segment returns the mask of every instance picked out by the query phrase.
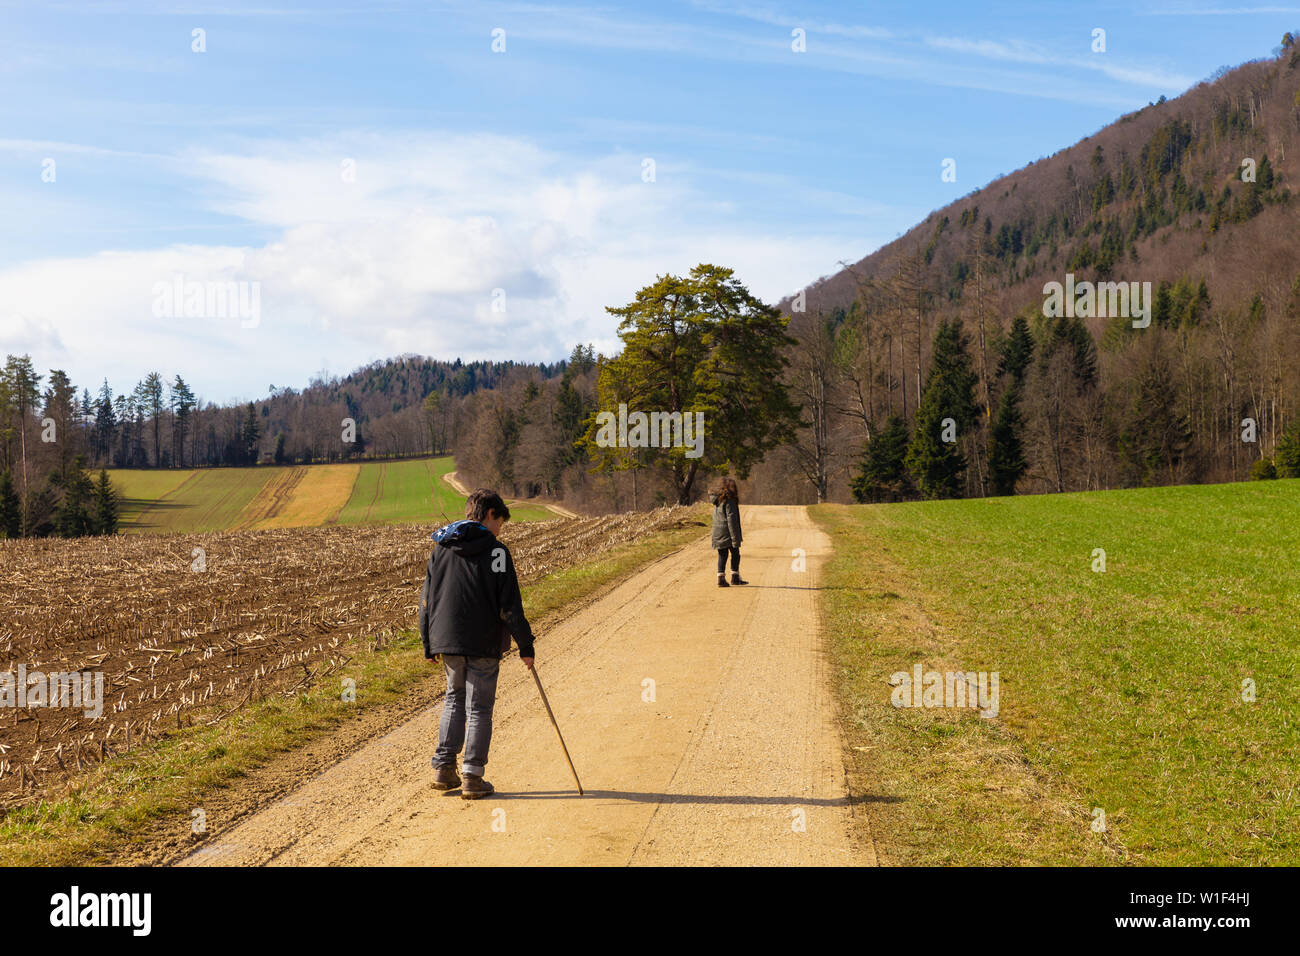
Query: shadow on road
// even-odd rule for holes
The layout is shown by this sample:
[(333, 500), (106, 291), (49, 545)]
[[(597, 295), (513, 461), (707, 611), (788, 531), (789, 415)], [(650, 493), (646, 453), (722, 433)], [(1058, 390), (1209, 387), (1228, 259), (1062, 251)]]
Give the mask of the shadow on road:
[[(805, 797), (675, 794), (630, 792), (603, 790), (585, 790), (585, 797), (614, 799), (645, 803), (720, 805), (755, 805), (841, 807), (869, 803), (900, 803), (903, 798), (877, 795), (854, 796), (829, 799), (814, 799)], [(514, 793), (498, 791), (485, 799), (491, 800), (514, 799), (565, 799), (578, 797), (577, 790), (541, 791)]]

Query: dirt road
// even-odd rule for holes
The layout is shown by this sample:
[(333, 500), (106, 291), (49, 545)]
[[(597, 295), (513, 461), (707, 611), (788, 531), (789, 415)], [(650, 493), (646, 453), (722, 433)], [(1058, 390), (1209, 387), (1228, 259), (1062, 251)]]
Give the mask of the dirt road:
[[(800, 507), (742, 508), (745, 533), (742, 569), (749, 586), (718, 589), (707, 537), (654, 564), (537, 640), (538, 668), (587, 793), (579, 798), (530, 676), (514, 656), (502, 663), (488, 776), (498, 792), (475, 802), (431, 789), (430, 757), (436, 744), (440, 702), (191, 854), (181, 865), (522, 864), (557, 865), (862, 865), (876, 862), (865, 826), (846, 796), (845, 776), (814, 595), (830, 542)], [(806, 570), (796, 570), (795, 548), (806, 552)]]
[[(560, 505), (545, 500), (527, 499), (509, 499), (506, 504), (534, 504), (545, 508), (562, 517), (571, 518), (580, 518), (578, 514)], [(458, 478), (457, 472), (453, 471), (443, 475), (444, 480), (456, 491), (462, 495), (468, 496), (470, 491)]]

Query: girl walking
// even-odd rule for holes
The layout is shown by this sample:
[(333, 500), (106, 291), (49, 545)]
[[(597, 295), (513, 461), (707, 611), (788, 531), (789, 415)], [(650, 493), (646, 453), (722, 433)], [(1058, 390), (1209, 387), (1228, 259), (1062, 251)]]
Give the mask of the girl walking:
[(729, 477), (723, 477), (709, 490), (709, 498), (714, 507), (712, 531), (712, 545), (717, 551), (717, 582), (719, 587), (729, 587), (725, 575), (726, 560), (729, 551), (732, 571), (731, 584), (742, 585), (749, 583), (741, 578), (738, 571), (740, 557), (739, 550), (742, 540), (741, 526), (738, 502), (738, 491), (736, 481)]

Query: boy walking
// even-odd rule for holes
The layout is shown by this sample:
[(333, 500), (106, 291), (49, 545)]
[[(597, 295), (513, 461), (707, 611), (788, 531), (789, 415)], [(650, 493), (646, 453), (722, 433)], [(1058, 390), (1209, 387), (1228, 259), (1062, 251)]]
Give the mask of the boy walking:
[[(478, 799), (495, 791), (483, 777), (488, 754), (500, 660), (514, 637), (523, 663), (531, 669), (534, 661), (534, 638), (523, 610), (520, 588), (510, 551), (496, 538), (511, 513), (497, 492), (486, 488), (475, 490), (466, 501), (466, 519), (440, 528), (431, 535), (437, 545), (428, 563), (420, 604), (420, 631), (426, 659), (442, 660), (448, 682), (439, 731), (439, 744), (432, 761), (436, 774), (434, 789), (451, 790), (460, 787), (463, 799)], [(464, 783), (456, 773), (456, 758), (464, 745)]]

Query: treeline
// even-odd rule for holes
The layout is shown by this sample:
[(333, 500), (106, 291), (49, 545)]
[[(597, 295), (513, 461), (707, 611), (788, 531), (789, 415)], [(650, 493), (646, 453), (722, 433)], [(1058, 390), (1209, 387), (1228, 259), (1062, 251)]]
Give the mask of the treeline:
[[(320, 375), (302, 390), (269, 386), (267, 398), (225, 406), (200, 401), (182, 377), (150, 372), (128, 392), (116, 394), (105, 380), (93, 396), (88, 388), (76, 389), (62, 370), (51, 370), (45, 390), (46, 376), (25, 372), (25, 389), (11, 388), (0, 395), (0, 464), (11, 467), (21, 435), (20, 420), (32, 427), (51, 416), (57, 432), (66, 436), (66, 455), (79, 454), (92, 466), (118, 468), (176, 468), (318, 463), (370, 457), (392, 458), (446, 453), (464, 401), (478, 390), (496, 387), (521, 367), (545, 379), (560, 375), (565, 363), (522, 365), (512, 362), (445, 362), (408, 355), (363, 367), (342, 378)], [(8, 356), (10, 367), (21, 361), (31, 368), (31, 356)], [(12, 396), (30, 395), (24, 403)]]
[[(447, 453), (463, 418), (465, 405), (476, 392), (505, 384), (524, 370), (544, 382), (561, 374), (565, 363), (522, 367), (512, 362), (444, 362), (408, 356), (366, 366), (344, 377), (318, 376), (301, 390), (271, 386), (265, 399), (228, 406), (202, 402), (182, 376), (150, 372), (128, 392), (115, 393), (105, 380), (94, 394), (86, 387), (77, 388), (63, 369), (38, 374), (30, 355), (8, 355), (0, 379), (0, 533), (7, 537), (115, 533), (119, 501), (106, 472), (108, 468), (177, 468), (315, 463), (374, 457), (390, 458)], [(98, 480), (88, 476), (87, 469), (100, 471)]]
[[(704, 478), (727, 471), (744, 479), (746, 500), (757, 502), (849, 500), (873, 502), (1069, 491), (1300, 475), (1300, 277), (1294, 280), (1282, 308), (1271, 311), (1258, 294), (1242, 308), (1220, 307), (1204, 281), (1185, 279), (1153, 288), (1150, 326), (1135, 329), (1132, 318), (1105, 322), (1096, 336), (1086, 316), (1045, 315), (1041, 300), (1004, 319), (990, 310), (945, 314), (911, 271), (864, 285), (861, 297), (848, 310), (786, 316), (752, 298), (727, 270), (701, 265), (687, 278), (668, 276), (640, 291), (634, 303), (608, 311), (622, 318), (622, 352), (613, 358), (577, 348), (557, 381), (522, 368), (499, 386), (470, 397), (455, 435), (457, 464), (467, 481), (499, 486), (514, 496), (552, 495), (589, 510), (617, 510), (699, 499)], [(633, 411), (705, 414), (706, 432), (698, 459), (678, 447), (612, 446), (597, 440), (597, 419), (624, 406)]]
[(87, 474), (85, 440), (88, 424), (74, 387), (62, 371), (52, 371), (46, 390), (39, 388), (43, 377), (37, 374), (28, 356), (9, 356), (0, 372), (0, 537), (7, 538), (115, 534), (118, 529), (119, 499), (106, 471), (101, 468), (97, 480)]
[[(1296, 280), (1286, 311), (1272, 323), (1256, 301), (1244, 316), (1215, 311), (1177, 321), (1166, 313), (1146, 329), (1132, 329), (1130, 341), (1101, 350), (1081, 318), (1047, 318), (1029, 308), (1004, 330), (994, 326), (983, 349), (965, 321), (942, 319), (931, 343), (923, 389), (911, 418), (902, 415), (900, 397), (881, 380), (877, 406), (864, 418), (836, 411), (850, 408), (861, 360), (848, 345), (845, 366), (827, 363), (826, 391), (834, 397), (827, 431), (862, 429), (862, 452), (849, 468), (853, 498), (867, 502), (1142, 486), (1245, 478), (1300, 477), (1300, 418), (1295, 412), (1300, 395), (1300, 279)], [(861, 342), (862, 319), (856, 315), (824, 318), (828, 338), (839, 344)], [(1222, 348), (1229, 329), (1231, 348)]]

